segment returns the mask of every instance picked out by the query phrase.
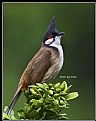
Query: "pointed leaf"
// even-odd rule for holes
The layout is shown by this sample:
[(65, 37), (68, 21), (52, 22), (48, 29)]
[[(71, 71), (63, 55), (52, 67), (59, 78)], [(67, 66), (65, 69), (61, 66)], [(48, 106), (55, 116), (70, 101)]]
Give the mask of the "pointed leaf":
[(75, 98), (79, 96), (78, 92), (71, 92), (73, 93), (68, 93), (70, 94), (66, 95), (65, 99), (66, 97), (66, 100), (70, 100)]
[(43, 84), (39, 83), (36, 83), (37, 86), (44, 90), (46, 90), (46, 88)]
[(56, 83), (54, 86), (54, 88), (56, 88), (60, 86), (60, 83)]
[(71, 84), (66, 90), (65, 92), (68, 93), (69, 91), (72, 86)]

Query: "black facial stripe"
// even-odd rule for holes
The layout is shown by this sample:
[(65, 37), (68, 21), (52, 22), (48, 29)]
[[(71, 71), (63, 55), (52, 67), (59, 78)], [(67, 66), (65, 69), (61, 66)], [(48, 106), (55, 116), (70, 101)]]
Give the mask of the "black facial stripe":
[(53, 40), (49, 45), (53, 43), (55, 40), (55, 38), (53, 38)]
[(48, 44), (43, 43), (45, 44), (44, 45), (48, 46), (54, 42), (55, 40), (55, 38), (53, 38), (53, 41)]

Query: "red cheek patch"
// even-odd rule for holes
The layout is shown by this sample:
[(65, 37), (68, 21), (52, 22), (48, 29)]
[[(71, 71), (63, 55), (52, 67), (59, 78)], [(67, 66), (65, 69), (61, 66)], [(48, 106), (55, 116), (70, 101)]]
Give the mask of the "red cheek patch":
[(48, 36), (48, 39), (51, 39), (52, 37), (53, 36)]

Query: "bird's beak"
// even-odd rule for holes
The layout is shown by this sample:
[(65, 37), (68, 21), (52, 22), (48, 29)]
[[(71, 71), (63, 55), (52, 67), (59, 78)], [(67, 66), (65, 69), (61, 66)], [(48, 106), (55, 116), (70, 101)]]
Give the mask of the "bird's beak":
[(61, 32), (57, 35), (60, 36), (61, 36), (65, 34), (64, 32)]

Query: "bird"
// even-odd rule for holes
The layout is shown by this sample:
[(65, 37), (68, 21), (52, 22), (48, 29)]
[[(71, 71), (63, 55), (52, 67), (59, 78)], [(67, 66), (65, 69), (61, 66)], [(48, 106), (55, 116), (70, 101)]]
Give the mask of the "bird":
[(10, 115), (11, 112), (18, 99), (22, 92), (27, 90), (28, 86), (31, 85), (38, 83), (46, 82), (51, 80), (57, 76), (63, 66), (64, 60), (64, 55), (63, 48), (61, 44), (61, 37), (66, 33), (62, 32), (59, 32), (55, 25), (54, 19), (55, 21), (55, 16), (53, 16), (48, 27), (47, 31), (45, 31), (45, 35), (42, 41), (40, 49), (36, 53), (28, 64), (23, 73), (21, 77), (18, 85), (17, 90), (8, 107), (5, 114)]

